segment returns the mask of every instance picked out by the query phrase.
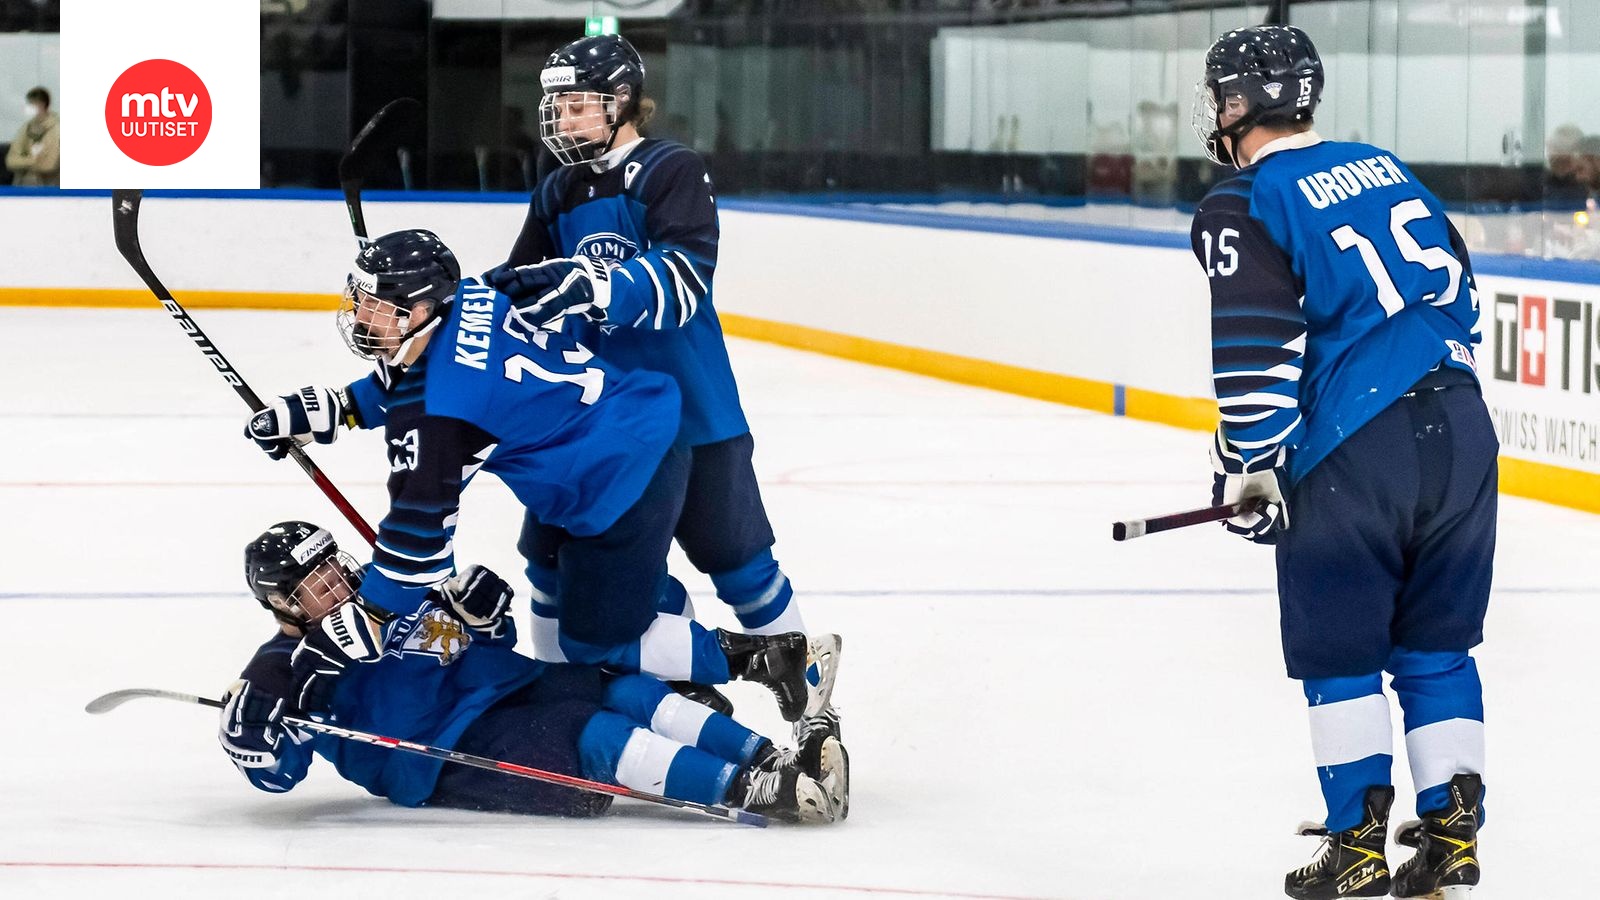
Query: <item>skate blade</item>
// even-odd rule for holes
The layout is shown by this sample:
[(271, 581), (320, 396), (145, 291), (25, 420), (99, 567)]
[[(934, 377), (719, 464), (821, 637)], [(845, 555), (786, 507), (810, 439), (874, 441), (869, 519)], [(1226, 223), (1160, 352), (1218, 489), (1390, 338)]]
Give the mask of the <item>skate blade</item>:
[(820, 768), (823, 776), (820, 782), (829, 795), (835, 807), (837, 818), (841, 820), (847, 818), (849, 813), (849, 768), (848, 754), (841, 742), (832, 736), (823, 741)]
[(808, 825), (830, 824), (838, 818), (837, 810), (831, 797), (823, 785), (802, 773), (797, 779), (795, 791), (797, 809), (794, 820), (799, 824)]
[(806, 674), (807, 700), (804, 715), (808, 717), (818, 715), (830, 705), (837, 673), (838, 664), (842, 649), (842, 638), (836, 634), (825, 634), (811, 637), (808, 643), (808, 657)]
[(1469, 900), (1473, 885), (1450, 885), (1425, 895), (1419, 895), (1408, 900)]

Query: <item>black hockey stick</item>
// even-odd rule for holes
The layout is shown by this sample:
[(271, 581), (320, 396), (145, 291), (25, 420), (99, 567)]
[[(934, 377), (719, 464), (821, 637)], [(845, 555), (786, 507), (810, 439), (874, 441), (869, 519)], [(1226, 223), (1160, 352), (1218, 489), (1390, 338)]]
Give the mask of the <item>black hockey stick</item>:
[[(284, 716), (282, 721), (287, 725), (348, 740), (411, 753), (441, 760), (591, 792), (624, 797), (687, 810), (718, 819), (765, 828), (769, 821), (764, 815), (730, 807), (695, 803), (637, 791), (624, 787), (543, 770), (390, 737), (345, 728), (298, 717)], [(106, 713), (131, 700), (147, 697), (172, 700), (220, 709), (225, 706), (222, 701), (190, 694), (154, 689), (126, 689), (107, 693), (86, 704), (85, 711), (94, 714)]]
[[(144, 257), (137, 232), (142, 190), (113, 190), (114, 237), (118, 250), (138, 274), (150, 290), (254, 413), (264, 409), (263, 402), (159, 280)], [(359, 513), (299, 446), (291, 446), (289, 454), (370, 545), (376, 542), (376, 534)]]
[(338, 175), (352, 229), (360, 245), (365, 246), (369, 241), (361, 203), (361, 189), (376, 170), (380, 160), (392, 150), (398, 150), (401, 137), (422, 120), (423, 109), (420, 102), (412, 98), (399, 98), (383, 106), (355, 136), (349, 149), (340, 160)]
[(1114, 541), (1124, 541), (1155, 533), (1208, 522), (1220, 521), (1239, 515), (1258, 510), (1261, 504), (1259, 499), (1253, 498), (1233, 504), (1205, 507), (1181, 512), (1138, 519), (1126, 520), (1113, 523), (1112, 536)]

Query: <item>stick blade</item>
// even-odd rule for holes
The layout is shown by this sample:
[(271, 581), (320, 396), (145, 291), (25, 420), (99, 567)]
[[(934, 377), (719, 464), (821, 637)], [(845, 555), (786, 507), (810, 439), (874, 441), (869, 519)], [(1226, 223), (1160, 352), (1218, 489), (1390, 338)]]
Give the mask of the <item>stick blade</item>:
[(339, 178), (342, 184), (364, 181), (369, 177), (379, 159), (386, 156), (423, 121), (423, 105), (414, 98), (402, 97), (385, 105), (369, 120), (352, 141), (349, 151), (341, 159), (339, 165)]
[(113, 691), (102, 695), (90, 701), (85, 707), (85, 711), (91, 714), (103, 714), (111, 711), (132, 700), (143, 698), (155, 698), (168, 699), (204, 705), (220, 705), (195, 695), (156, 689), (135, 688)]

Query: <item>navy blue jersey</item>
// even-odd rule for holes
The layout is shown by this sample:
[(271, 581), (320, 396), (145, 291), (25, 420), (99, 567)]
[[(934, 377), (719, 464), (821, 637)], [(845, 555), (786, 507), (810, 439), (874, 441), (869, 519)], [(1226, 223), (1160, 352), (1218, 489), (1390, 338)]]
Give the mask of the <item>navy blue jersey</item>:
[(407, 369), (388, 367), (346, 388), (363, 427), (384, 426), (388, 445), (390, 510), (380, 524), (373, 557), (361, 589), (362, 596), (387, 610), (416, 609), (429, 587), (444, 581), (454, 569), (452, 537), (461, 493), (479, 469), (496, 474), (538, 520), (585, 537), (603, 532), (639, 499), (678, 431), (680, 396), (670, 377), (647, 371), (622, 372), (603, 362), (568, 334), (539, 330), (531, 336), (502, 327), (509, 304), (508, 298), (474, 278), (463, 281), (421, 358)]
[[(344, 727), (451, 749), (472, 723), (499, 700), (537, 679), (546, 665), (515, 653), (515, 624), (507, 617), (495, 633), (465, 627), (430, 601), (384, 626), (384, 654), (375, 662), (351, 665), (337, 681), (329, 721)], [(432, 794), (443, 763), (435, 759), (319, 734), (308, 736), (291, 730), (280, 746), (278, 764), (271, 768), (243, 769), (252, 784), (266, 791), (285, 792), (305, 777), (314, 752), (333, 763), (341, 776), (401, 805), (417, 806)], [(299, 640), (279, 633), (260, 648), (242, 674), (256, 690), (286, 697), (292, 683), (289, 660)]]
[(1309, 133), (1275, 142), (1280, 148), (1212, 188), (1197, 209), (1191, 234), (1193, 250), (1208, 273), (1212, 295), (1213, 369), (1224, 437), (1247, 465), (1286, 446), (1288, 477), (1295, 483), (1327, 454), (1441, 363), (1473, 373), (1472, 347), (1479, 341), (1477, 296), (1466, 248), (1438, 200), (1389, 152), (1366, 144), (1324, 141)]
[(624, 369), (644, 369), (671, 374), (683, 392), (682, 440), (691, 447), (716, 442), (748, 431), (711, 294), (717, 259), (719, 224), (709, 176), (698, 154), (673, 142), (645, 138), (619, 163), (599, 174), (589, 165), (563, 167), (544, 178), (533, 196), (529, 215), (507, 261), (512, 266), (583, 255), (614, 267), (605, 323), (586, 326), (581, 338), (609, 362)]

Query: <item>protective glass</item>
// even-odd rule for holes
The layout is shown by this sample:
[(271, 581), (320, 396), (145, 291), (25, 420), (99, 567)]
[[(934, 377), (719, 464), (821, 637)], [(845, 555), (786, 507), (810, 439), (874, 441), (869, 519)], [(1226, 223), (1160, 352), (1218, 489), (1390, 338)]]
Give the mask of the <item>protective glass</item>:
[(570, 91), (546, 94), (541, 101), (539, 111), (541, 140), (562, 165), (574, 165), (593, 161), (603, 154), (612, 137), (620, 106), (619, 95), (585, 91)]

